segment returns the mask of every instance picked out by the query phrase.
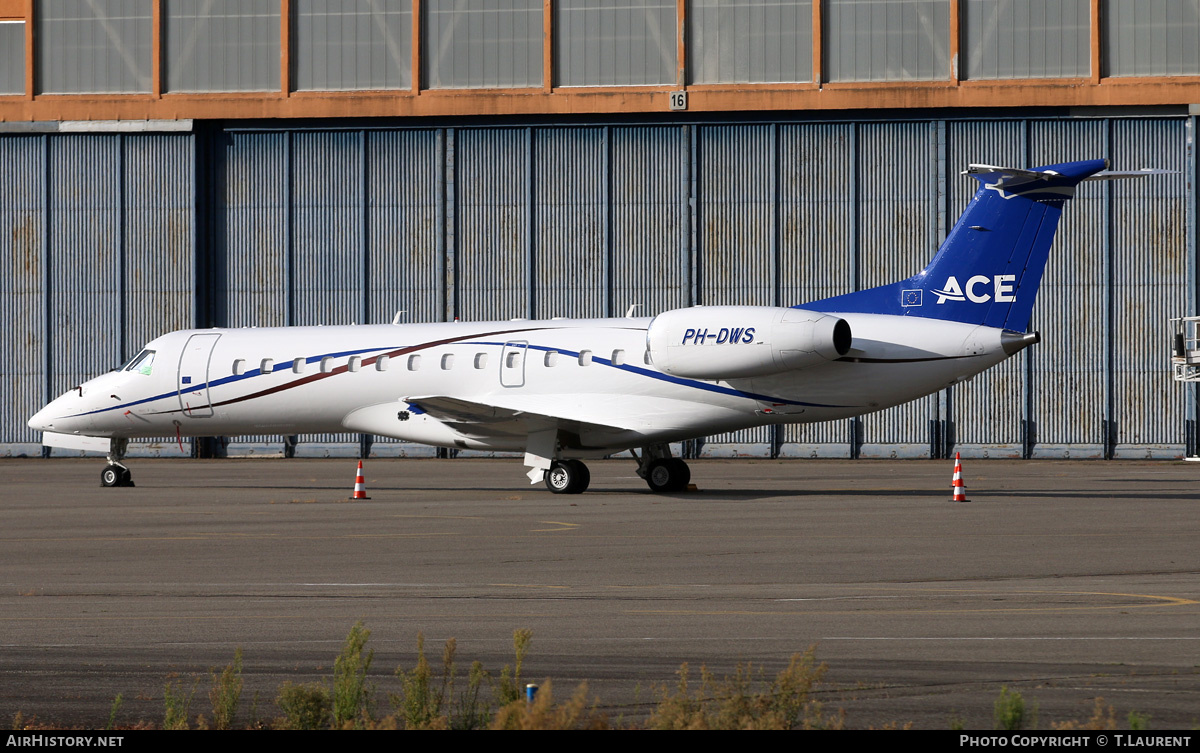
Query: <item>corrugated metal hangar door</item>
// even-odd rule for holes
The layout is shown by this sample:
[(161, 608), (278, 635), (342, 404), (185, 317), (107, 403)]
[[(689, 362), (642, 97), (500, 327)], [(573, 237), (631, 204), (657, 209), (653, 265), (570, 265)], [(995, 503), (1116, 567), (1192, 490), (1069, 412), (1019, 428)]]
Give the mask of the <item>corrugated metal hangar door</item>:
[[(1152, 180), (1087, 185), (1065, 213), (1034, 316), (1044, 341), (981, 377), (915, 403), (852, 420), (714, 436), (688, 450), (712, 455), (886, 457), (942, 456), (954, 450), (994, 456), (1172, 457), (1195, 445), (1195, 396), (1169, 378), (1168, 319), (1196, 309), (1195, 156), (1189, 147), (1192, 117), (566, 126), (203, 130), (198, 134), (0, 136), (0, 293), (6, 313), (0, 446), (9, 452), (36, 452), (38, 437), (23, 423), (47, 398), (128, 357), (158, 332), (181, 327), (349, 323), (428, 320), (621, 315), (633, 304), (648, 314), (694, 303), (792, 305), (905, 277), (923, 266), (974, 191), (975, 181), (958, 174), (969, 163), (1035, 165), (1105, 155), (1119, 168), (1160, 167), (1177, 173)], [(356, 434), (300, 437), (299, 452), (356, 452), (361, 444)], [(280, 448), (281, 437), (237, 438), (232, 449)], [(382, 455), (415, 449), (377, 440), (372, 447)]]

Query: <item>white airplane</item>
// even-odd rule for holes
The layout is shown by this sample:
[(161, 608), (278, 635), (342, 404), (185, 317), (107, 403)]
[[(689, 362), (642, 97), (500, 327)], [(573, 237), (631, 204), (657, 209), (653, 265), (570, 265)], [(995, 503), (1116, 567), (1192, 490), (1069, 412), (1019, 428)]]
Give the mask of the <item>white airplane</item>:
[(156, 337), (124, 367), (72, 388), (29, 419), (47, 446), (107, 451), (103, 486), (132, 486), (130, 470), (121, 462), (130, 437), (360, 432), (450, 448), (523, 451), (532, 484), (542, 480), (553, 493), (581, 493), (590, 484), (586, 460), (631, 449), (640, 473), (654, 492), (680, 491), (691, 479), (687, 464), (671, 455), (668, 443), (762, 425), (815, 422), (850, 417), (894, 406), (964, 381), (1040, 340), (1026, 329), (1063, 204), (1081, 181), (1143, 176), (1164, 171), (1108, 172), (1103, 159), (1026, 170), (973, 164), (966, 172), (982, 185), (928, 267), (907, 280), (793, 307), (697, 306), (640, 318), (521, 320), (499, 322), (186, 330)]

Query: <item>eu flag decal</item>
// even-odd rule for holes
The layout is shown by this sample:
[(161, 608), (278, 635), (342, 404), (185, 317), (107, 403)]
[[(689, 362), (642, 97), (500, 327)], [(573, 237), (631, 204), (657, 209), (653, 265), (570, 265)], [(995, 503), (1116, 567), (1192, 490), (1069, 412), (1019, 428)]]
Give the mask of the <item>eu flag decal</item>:
[(901, 301), (903, 307), (917, 307), (922, 306), (923, 300), (922, 293), (922, 289), (908, 289), (902, 290)]
[(182, 379), (182, 383), (185, 384), (191, 384), (191, 377), (189, 376), (183, 376)]

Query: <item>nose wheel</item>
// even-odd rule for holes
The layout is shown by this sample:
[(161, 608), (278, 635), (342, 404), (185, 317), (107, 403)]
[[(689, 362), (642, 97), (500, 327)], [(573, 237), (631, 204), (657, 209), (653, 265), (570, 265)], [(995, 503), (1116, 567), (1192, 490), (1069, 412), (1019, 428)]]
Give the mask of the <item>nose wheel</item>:
[(134, 487), (135, 485), (131, 477), (131, 473), (129, 469), (123, 466), (115, 464), (110, 464), (102, 471), (101, 478), (102, 487)]
[(101, 483), (103, 487), (135, 487), (130, 470), (120, 462), (124, 457), (127, 446), (128, 440), (119, 438), (113, 438), (110, 443), (110, 447), (107, 459), (108, 463), (101, 475)]

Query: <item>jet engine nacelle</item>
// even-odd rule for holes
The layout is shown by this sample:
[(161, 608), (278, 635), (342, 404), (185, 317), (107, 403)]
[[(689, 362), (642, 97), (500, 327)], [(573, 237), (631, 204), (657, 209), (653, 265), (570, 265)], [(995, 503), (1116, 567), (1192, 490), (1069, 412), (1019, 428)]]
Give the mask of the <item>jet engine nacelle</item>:
[(760, 376), (803, 368), (839, 358), (849, 351), (852, 338), (849, 324), (840, 318), (817, 312), (788, 308), (741, 306), (699, 306), (664, 312), (653, 319), (647, 333), (648, 347), (653, 364), (665, 373), (682, 377), (712, 380)]

